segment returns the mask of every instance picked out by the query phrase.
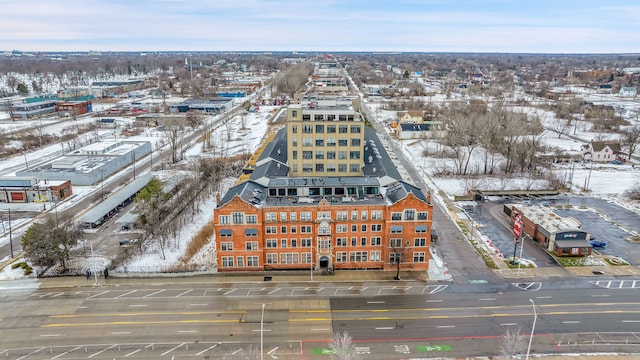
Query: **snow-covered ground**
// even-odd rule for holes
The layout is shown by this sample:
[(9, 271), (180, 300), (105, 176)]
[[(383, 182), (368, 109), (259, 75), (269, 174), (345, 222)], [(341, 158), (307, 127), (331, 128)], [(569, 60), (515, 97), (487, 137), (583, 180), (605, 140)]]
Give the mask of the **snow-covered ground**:
[[(436, 145), (424, 141), (410, 140), (390, 140), (399, 142), (405, 155), (424, 176), (437, 192), (445, 192), (446, 196), (465, 195), (470, 188), (495, 189), (542, 189), (546, 187), (546, 182), (527, 178), (497, 178), (486, 177), (475, 180), (435, 176), (435, 170), (453, 166), (453, 160), (444, 158), (425, 158), (422, 154), (424, 149)], [(572, 173), (573, 191), (582, 191), (587, 182), (589, 195), (604, 197), (620, 203), (625, 207), (640, 210), (637, 203), (630, 203), (621, 195), (627, 190), (640, 184), (640, 166), (600, 164), (574, 164), (573, 168), (566, 166), (559, 166), (552, 170), (567, 174)], [(261, 145), (267, 131), (267, 121), (279, 110), (275, 107), (265, 105), (256, 112), (247, 114), (245, 119), (246, 129), (241, 129), (241, 116), (234, 116), (229, 127), (222, 125), (215, 129), (213, 137), (215, 145), (203, 151), (202, 143), (195, 144), (186, 152), (185, 161), (214, 154), (228, 156), (252, 152)], [(128, 266), (156, 268), (172, 266), (178, 262), (190, 240), (202, 227), (213, 219), (213, 210), (216, 206), (214, 198), (210, 198), (202, 202), (199, 208), (199, 213), (195, 215), (189, 226), (182, 229), (173, 246), (165, 250), (165, 260), (159, 250), (151, 248), (146, 254), (131, 261)], [(546, 145), (572, 152), (578, 152), (583, 139), (585, 143), (598, 134), (582, 131), (577, 127), (575, 136), (578, 140), (564, 135), (560, 137), (555, 132), (545, 131), (540, 140)], [(214, 269), (215, 243), (211, 242), (191, 261), (204, 269)], [(162, 145), (162, 135), (154, 130), (150, 130), (130, 139), (151, 141), (155, 150)], [(41, 158), (53, 153), (60, 153), (60, 145), (54, 145), (27, 155), (29, 159)], [(370, 104), (380, 123), (395, 118), (395, 111), (376, 110), (378, 104)], [(534, 113), (542, 118), (543, 123), (553, 121), (555, 115), (535, 108), (521, 108), (523, 112)], [(78, 196), (85, 196), (99, 190), (97, 186), (74, 187), (74, 193)], [(26, 160), (21, 156), (0, 162), (0, 168), (19, 166)], [(20, 271), (8, 269), (0, 274), (0, 279), (9, 279), (23, 276)], [(223, 193), (234, 183), (235, 179), (227, 179)], [(479, 166), (479, 158), (474, 158), (471, 167)], [(111, 130), (101, 130), (101, 135), (110, 136)], [(24, 204), (39, 209), (43, 204)], [(0, 238), (0, 242), (5, 242), (9, 239), (6, 235)], [(172, 174), (158, 174), (161, 178)], [(231, 140), (226, 138), (232, 133)], [(15, 227), (20, 225), (16, 223), (11, 224)]]

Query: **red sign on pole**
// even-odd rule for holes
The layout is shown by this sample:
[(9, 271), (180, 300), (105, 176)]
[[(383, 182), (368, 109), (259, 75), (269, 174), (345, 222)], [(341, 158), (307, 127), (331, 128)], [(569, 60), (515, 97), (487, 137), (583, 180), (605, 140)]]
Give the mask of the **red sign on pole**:
[(513, 232), (516, 237), (516, 241), (520, 238), (521, 234), (522, 222), (521, 215), (519, 214), (515, 216), (514, 221), (514, 225)]

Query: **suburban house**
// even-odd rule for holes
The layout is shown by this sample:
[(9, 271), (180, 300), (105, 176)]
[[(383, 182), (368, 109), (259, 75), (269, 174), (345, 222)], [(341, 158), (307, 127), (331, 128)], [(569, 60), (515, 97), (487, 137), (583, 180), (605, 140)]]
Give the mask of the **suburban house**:
[(608, 162), (619, 159), (626, 159), (626, 155), (621, 150), (620, 144), (616, 143), (610, 143), (598, 141), (592, 141), (587, 144), (581, 146), (584, 161), (585, 160), (590, 160), (596, 162)]
[(622, 87), (619, 92), (619, 96), (622, 97), (634, 97), (637, 95), (637, 91), (636, 87)]

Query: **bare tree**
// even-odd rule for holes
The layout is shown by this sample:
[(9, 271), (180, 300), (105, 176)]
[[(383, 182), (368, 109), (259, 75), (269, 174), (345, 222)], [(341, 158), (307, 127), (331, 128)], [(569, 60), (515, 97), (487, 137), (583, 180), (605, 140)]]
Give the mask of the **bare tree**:
[(507, 328), (502, 338), (502, 342), (500, 347), (500, 351), (501, 355), (506, 356), (510, 358), (519, 354), (525, 349), (525, 337), (521, 333), (521, 327), (514, 328)]
[(636, 125), (629, 129), (625, 132), (622, 140), (624, 145), (625, 145), (629, 148), (628, 154), (630, 159), (640, 143), (640, 124), (636, 123)]
[(330, 360), (359, 360), (360, 356), (358, 355), (355, 347), (352, 342), (352, 337), (345, 331), (341, 333), (338, 332), (334, 333), (333, 337), (328, 347), (333, 351), (330, 355)]
[(183, 135), (183, 125), (176, 121), (170, 120), (165, 123), (164, 128), (164, 133), (170, 148), (171, 154), (172, 163), (176, 164), (179, 160), (179, 147), (180, 147)]

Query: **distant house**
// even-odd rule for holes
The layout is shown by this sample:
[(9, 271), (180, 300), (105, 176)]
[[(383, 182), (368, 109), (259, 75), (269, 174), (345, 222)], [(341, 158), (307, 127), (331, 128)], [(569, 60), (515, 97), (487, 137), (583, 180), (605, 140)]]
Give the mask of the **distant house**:
[(619, 96), (622, 97), (634, 97), (637, 95), (637, 91), (636, 87), (622, 87), (619, 92)]
[(597, 162), (609, 162), (618, 159), (626, 159), (626, 156), (621, 150), (620, 144), (616, 143), (609, 143), (598, 141), (591, 141), (590, 143), (581, 146), (584, 161), (585, 160), (589, 160)]
[(587, 119), (598, 119), (613, 118), (615, 114), (615, 108), (609, 105), (605, 105), (587, 104), (584, 108), (584, 114)]
[(418, 124), (423, 123), (424, 119), (423, 118), (423, 112), (419, 110), (407, 110), (409, 111), (405, 111), (397, 112), (397, 118), (399, 123), (402, 124)]
[(612, 85), (610, 84), (600, 84), (598, 87), (598, 93), (609, 94), (612, 92)]
[(427, 137), (426, 133), (430, 130), (431, 125), (423, 123), (422, 124), (406, 123), (400, 123), (397, 128), (397, 134), (399, 139), (415, 139)]

